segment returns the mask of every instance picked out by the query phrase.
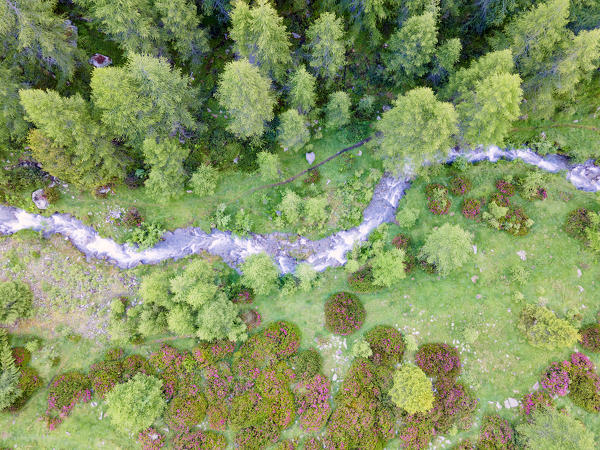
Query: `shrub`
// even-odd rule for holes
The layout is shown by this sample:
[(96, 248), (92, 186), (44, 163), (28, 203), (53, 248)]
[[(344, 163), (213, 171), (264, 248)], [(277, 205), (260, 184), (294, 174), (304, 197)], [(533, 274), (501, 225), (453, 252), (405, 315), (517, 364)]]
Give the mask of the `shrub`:
[(489, 204), (493, 203), (498, 206), (502, 207), (506, 207), (510, 206), (510, 199), (505, 195), (499, 193), (495, 193), (490, 196)]
[(371, 264), (373, 277), (373, 284), (377, 286), (386, 287), (390, 287), (396, 284), (406, 277), (406, 271), (405, 264), (406, 254), (404, 250), (395, 248), (388, 250), (379, 250), (371, 260)]
[(46, 414), (48, 427), (51, 431), (67, 417), (78, 402), (90, 402), (91, 396), (90, 383), (87, 376), (77, 371), (72, 371), (56, 376), (53, 380), (50, 385), (48, 392), (48, 398)]
[(20, 368), (19, 374), (18, 389), (22, 392), (12, 403), (9, 409), (12, 411), (16, 411), (23, 407), (32, 395), (42, 386), (43, 382), (37, 371), (31, 367), (28, 366)]
[(291, 360), (292, 367), (297, 376), (301, 380), (311, 379), (321, 371), (323, 363), (323, 359), (320, 353), (315, 348), (310, 348), (297, 353)]
[(396, 216), (396, 220), (399, 226), (407, 230), (413, 228), (420, 214), (420, 210), (413, 208), (404, 207), (398, 209)]
[(462, 207), (462, 213), (465, 218), (474, 220), (480, 216), (481, 212), (482, 205), (482, 201), (478, 199), (464, 199)]
[(331, 411), (331, 407), (329, 403), (330, 386), (330, 382), (328, 378), (320, 374), (314, 376), (298, 386), (297, 405), (297, 412), (299, 416), (299, 422), (302, 429), (307, 432), (315, 432), (321, 429), (326, 423)]
[(351, 348), (351, 353), (352, 358), (366, 358), (370, 357), (373, 353), (367, 341), (362, 338), (356, 341), (355, 341)]
[(202, 422), (205, 416), (207, 407), (207, 401), (203, 393), (199, 393), (193, 397), (187, 396), (175, 396), (168, 405), (168, 410), (166, 420), (170, 427), (178, 431), (183, 431), (188, 430)]
[(570, 364), (565, 364), (566, 362), (561, 363), (557, 362), (553, 362), (546, 370), (542, 376), (540, 382), (541, 386), (554, 396), (563, 396), (567, 395), (569, 387), (569, 382), (570, 382), (568, 370)]
[(439, 381), (443, 379), (450, 380), (455, 380), (459, 375), (461, 371), (461, 364), (458, 350), (444, 343), (429, 343), (421, 346), (415, 355), (415, 362), (428, 376), (436, 378)]
[(592, 222), (590, 217), (589, 212), (586, 208), (580, 208), (570, 212), (567, 216), (565, 227), (565, 232), (570, 236), (582, 240), (586, 240), (586, 232), (587, 228), (591, 226)]
[(159, 450), (165, 446), (165, 436), (161, 434), (153, 428), (151, 427), (147, 429), (142, 431), (138, 435), (137, 441), (142, 446), (142, 450)]
[(314, 283), (318, 276), (318, 274), (314, 268), (310, 264), (306, 263), (302, 263), (297, 266), (295, 273), (299, 281), (299, 286), (302, 291), (308, 292), (312, 288)]
[(5, 282), (0, 282), (0, 324), (5, 325), (13, 325), (18, 319), (30, 317), (32, 310), (33, 295), (28, 285), (19, 281), (7, 281)]
[(478, 404), (478, 400), (474, 396), (466, 387), (458, 383), (448, 383), (445, 379), (433, 385), (436, 392), (433, 408), (429, 414), (437, 434), (447, 433), (453, 425), (457, 424), (460, 429), (465, 430), (469, 429), (472, 424), (472, 416)]
[(523, 415), (528, 416), (540, 409), (553, 408), (553, 400), (547, 389), (543, 389), (535, 392), (524, 395), (521, 400), (520, 411)]
[(368, 265), (365, 265), (358, 270), (348, 275), (348, 283), (352, 289), (358, 292), (364, 293), (369, 292), (376, 290), (374, 283), (374, 278), (373, 274), (372, 267)]
[(180, 433), (173, 439), (173, 448), (176, 450), (202, 449), (219, 450), (225, 450), (227, 447), (227, 441), (224, 435), (208, 430), (195, 430)]
[(522, 197), (530, 200), (537, 199), (544, 200), (547, 196), (546, 190), (543, 187), (545, 180), (544, 174), (540, 171), (530, 171), (524, 177), (519, 180), (519, 186)]
[(215, 363), (231, 355), (235, 349), (235, 343), (227, 340), (218, 340), (210, 342), (201, 342), (199, 346), (194, 349), (192, 353), (197, 363), (202, 367)]
[(360, 329), (365, 319), (366, 313), (365, 309), (358, 297), (353, 294), (345, 292), (340, 292), (330, 296), (325, 303), (325, 325), (328, 330), (336, 334), (344, 335), (348, 335)]
[(595, 323), (584, 327), (580, 330), (580, 342), (583, 348), (589, 351), (596, 352), (600, 352), (600, 324)]
[(130, 243), (136, 244), (141, 251), (155, 246), (161, 239), (166, 230), (159, 223), (153, 222), (152, 223), (144, 222), (134, 229), (126, 241)]
[(573, 346), (579, 339), (578, 331), (567, 321), (559, 318), (551, 311), (545, 307), (530, 304), (525, 306), (521, 312), (518, 327), (520, 331), (524, 333), (527, 340), (533, 346), (550, 350), (558, 348)]
[(125, 226), (130, 227), (140, 227), (143, 222), (143, 218), (139, 210), (135, 207), (130, 207), (126, 212), (121, 219), (121, 223)]
[(433, 214), (438, 215), (446, 215), (451, 205), (451, 202), (447, 195), (448, 191), (446, 187), (440, 184), (431, 184), (425, 187), (425, 191), (427, 199), (428, 208)]
[(458, 225), (451, 225), (446, 223), (440, 227), (431, 231), (420, 251), (419, 256), (425, 259), (429, 264), (434, 264), (437, 270), (442, 276), (446, 276), (454, 270), (461, 267), (469, 260), (472, 254), (472, 243), (473, 235), (463, 229)]
[(50, 205), (56, 204), (60, 199), (61, 195), (61, 193), (57, 186), (46, 186), (43, 191), (43, 195), (46, 199)]
[(573, 353), (569, 361), (562, 362), (570, 364), (568, 368), (570, 382), (569, 385), (569, 397), (573, 403), (589, 412), (600, 412), (600, 378), (595, 371), (595, 367), (588, 357), (581, 353)]
[(535, 411), (531, 416), (530, 420), (518, 426), (517, 430), (520, 440), (526, 449), (561, 449), (584, 450), (596, 448), (594, 433), (586, 428), (580, 421), (569, 415), (555, 409), (546, 409), (542, 408)]
[(104, 398), (107, 393), (116, 385), (121, 382), (122, 374), (122, 366), (120, 361), (116, 360), (111, 360), (107, 361), (104, 361), (91, 365), (88, 376), (90, 380), (92, 389), (100, 398)]
[(504, 195), (508, 197), (513, 196), (515, 193), (515, 186), (511, 183), (505, 180), (501, 180), (503, 179), (497, 181), (495, 185), (499, 192)]
[(120, 429), (127, 430), (137, 433), (142, 430), (150, 427), (153, 423), (162, 413), (165, 408), (166, 403), (162, 395), (162, 383), (158, 378), (138, 373), (132, 379), (125, 383), (115, 386), (106, 396), (108, 407), (107, 412), (113, 424)]
[(250, 255), (241, 265), (241, 269), (243, 273), (242, 282), (258, 294), (269, 294), (277, 285), (277, 281), (279, 276), (279, 272), (272, 259), (265, 253)]
[(264, 343), (277, 358), (282, 359), (287, 359), (296, 353), (299, 347), (301, 336), (299, 328), (295, 324), (284, 321), (272, 322), (263, 332), (264, 339)]
[(427, 447), (435, 434), (435, 430), (428, 416), (423, 414), (415, 414), (405, 417), (403, 422), (399, 430), (398, 436), (401, 442), (402, 448), (413, 450), (423, 449)]
[(372, 351), (371, 360), (376, 364), (385, 364), (394, 365), (401, 362), (404, 354), (405, 346), (402, 334), (397, 330), (391, 326), (379, 325), (369, 330), (365, 335), (365, 339), (368, 343)]
[(501, 224), (502, 229), (516, 236), (521, 236), (525, 235), (534, 224), (533, 220), (530, 219), (522, 208), (511, 208), (508, 212), (502, 221)]
[(218, 172), (216, 168), (206, 164), (201, 164), (191, 176), (189, 184), (195, 195), (202, 197), (205, 196), (214, 194), (217, 186), (218, 178)]
[(481, 426), (479, 440), (477, 444), (477, 449), (494, 450), (512, 450), (517, 448), (515, 441), (515, 434), (512, 425), (506, 420), (496, 415), (491, 416), (485, 416)]
[(472, 182), (467, 178), (463, 176), (456, 176), (451, 179), (449, 184), (450, 186), (450, 190), (454, 196), (459, 196), (464, 195), (469, 192), (472, 188)]
[(410, 239), (407, 235), (403, 234), (397, 234), (392, 240), (392, 244), (398, 249), (408, 250), (408, 249), (410, 245)]
[(428, 412), (433, 406), (434, 396), (431, 382), (419, 367), (410, 364), (406, 364), (394, 373), (393, 386), (389, 393), (392, 400), (395, 405), (400, 408), (411, 414)]

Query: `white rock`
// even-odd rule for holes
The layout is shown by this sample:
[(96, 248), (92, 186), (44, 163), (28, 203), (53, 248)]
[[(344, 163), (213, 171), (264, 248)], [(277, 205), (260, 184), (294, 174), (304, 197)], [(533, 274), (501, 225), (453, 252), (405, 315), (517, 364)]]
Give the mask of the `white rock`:
[(521, 260), (525, 261), (527, 258), (526, 252), (523, 250), (519, 250), (521, 251), (516, 252), (518, 256), (519, 256)]
[(47, 209), (49, 207), (49, 203), (44, 194), (44, 190), (42, 189), (38, 189), (32, 193), (32, 200), (38, 209), (43, 210)]
[(337, 374), (334, 374), (332, 378), (333, 381), (337, 381), (338, 377)]
[(577, 275), (579, 279), (582, 275), (582, 273), (581, 269), (577, 268)]
[(512, 398), (508, 398), (507, 400), (510, 406), (511, 407), (513, 408), (518, 406), (519, 404), (519, 403), (516, 399)]
[(110, 57), (97, 53), (95, 53), (89, 60), (90, 64), (97, 68), (102, 68), (112, 64), (112, 60)]
[(305, 154), (306, 158), (306, 159), (309, 164), (313, 164), (313, 161), (314, 163), (316, 157), (314, 152), (310, 152)]
[(473, 250), (474, 254), (477, 254), (477, 246), (475, 245), (473, 245)]
[(496, 406), (498, 410), (502, 409), (502, 407), (499, 402), (496, 402)]
[(537, 382), (533, 385), (532, 390), (535, 391), (539, 390), (539, 382)]

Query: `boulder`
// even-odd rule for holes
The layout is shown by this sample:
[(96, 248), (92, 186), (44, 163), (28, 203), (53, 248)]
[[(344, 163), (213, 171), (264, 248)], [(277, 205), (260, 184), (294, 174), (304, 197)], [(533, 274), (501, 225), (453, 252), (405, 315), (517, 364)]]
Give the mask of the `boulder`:
[(49, 203), (44, 194), (44, 189), (38, 189), (32, 193), (32, 200), (38, 209), (43, 210), (47, 209), (49, 207)]
[(314, 152), (310, 152), (305, 154), (306, 158), (306, 159), (310, 166), (311, 165), (312, 165), (315, 160), (316, 157)]
[(102, 68), (112, 64), (112, 60), (110, 57), (97, 53), (90, 58), (89, 63), (95, 67), (98, 68)]

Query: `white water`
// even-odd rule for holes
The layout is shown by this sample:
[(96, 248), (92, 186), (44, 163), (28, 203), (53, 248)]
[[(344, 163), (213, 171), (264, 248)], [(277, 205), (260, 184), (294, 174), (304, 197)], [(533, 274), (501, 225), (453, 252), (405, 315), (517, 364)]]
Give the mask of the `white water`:
[[(347, 252), (351, 250), (355, 243), (366, 240), (369, 234), (381, 224), (393, 221), (399, 201), (411, 183), (408, 174), (396, 177), (385, 175), (376, 186), (372, 200), (363, 213), (363, 221), (359, 226), (335, 233), (325, 238), (315, 241), (300, 237), (292, 243), (285, 234), (277, 233), (263, 235), (253, 234), (246, 238), (217, 230), (207, 233), (199, 228), (184, 228), (165, 233), (164, 240), (152, 248), (141, 251), (127, 244), (121, 245), (110, 239), (100, 237), (95, 230), (68, 214), (55, 214), (48, 218), (12, 207), (0, 206), (0, 234), (8, 235), (26, 229), (42, 231), (45, 236), (58, 233), (68, 238), (72, 244), (89, 258), (103, 259), (122, 268), (130, 268), (140, 264), (154, 264), (167, 259), (178, 259), (193, 253), (207, 252), (222, 257), (225, 262), (233, 267), (237, 266), (250, 255), (265, 252), (273, 257), (283, 273), (292, 272), (298, 262), (306, 261), (319, 271), (345, 264)], [(530, 150), (501, 150), (497, 146), (466, 152), (451, 151), (448, 158), (449, 162), (462, 155), (470, 162), (508, 160), (520, 159), (526, 163), (552, 173), (567, 171), (567, 179), (578, 189), (593, 192), (600, 191), (600, 168), (589, 161), (581, 165), (570, 165), (566, 158), (558, 155), (540, 156)], [(306, 255), (305, 259), (297, 260), (291, 255)]]

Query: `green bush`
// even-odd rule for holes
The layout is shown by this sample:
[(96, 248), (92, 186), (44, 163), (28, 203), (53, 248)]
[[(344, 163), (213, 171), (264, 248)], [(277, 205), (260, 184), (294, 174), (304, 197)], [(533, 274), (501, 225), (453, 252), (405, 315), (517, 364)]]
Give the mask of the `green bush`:
[(405, 364), (400, 369), (395, 372), (393, 386), (389, 393), (394, 404), (410, 414), (420, 413), (424, 413), (430, 410), (433, 406), (434, 397), (432, 384), (425, 374), (419, 367), (409, 364)]
[(578, 330), (567, 321), (559, 318), (551, 311), (545, 307), (536, 305), (527, 304), (521, 312), (518, 324), (519, 330), (523, 333), (530, 344), (537, 347), (550, 350), (567, 347), (572, 347), (579, 339)]
[(356, 271), (351, 273), (348, 277), (348, 283), (352, 289), (358, 292), (364, 293), (371, 292), (377, 289), (374, 283), (374, 279), (372, 267), (367, 264)]
[(149, 222), (142, 222), (139, 227), (133, 229), (127, 240), (127, 242), (137, 245), (140, 250), (142, 250), (154, 247), (161, 239), (166, 230), (158, 222), (147, 223)]
[(32, 312), (32, 307), (33, 295), (29, 287), (25, 283), (18, 281), (8, 281), (6, 282), (0, 282), (0, 324), (7, 325), (13, 325), (17, 320), (29, 317)]
[(189, 184), (195, 195), (202, 197), (214, 194), (218, 181), (218, 172), (216, 168), (206, 164), (201, 164), (192, 175), (190, 179)]
[(106, 398), (108, 405), (107, 413), (110, 418), (112, 423), (119, 429), (136, 433), (151, 426), (155, 420), (161, 415), (166, 406), (166, 402), (162, 396), (162, 381), (155, 377), (142, 374), (136, 374), (132, 379), (125, 383), (117, 385), (107, 394)]
[(309, 379), (311, 378), (321, 371), (323, 363), (323, 359), (320, 353), (315, 348), (309, 348), (298, 353), (290, 360), (295, 373), (301, 379)]

